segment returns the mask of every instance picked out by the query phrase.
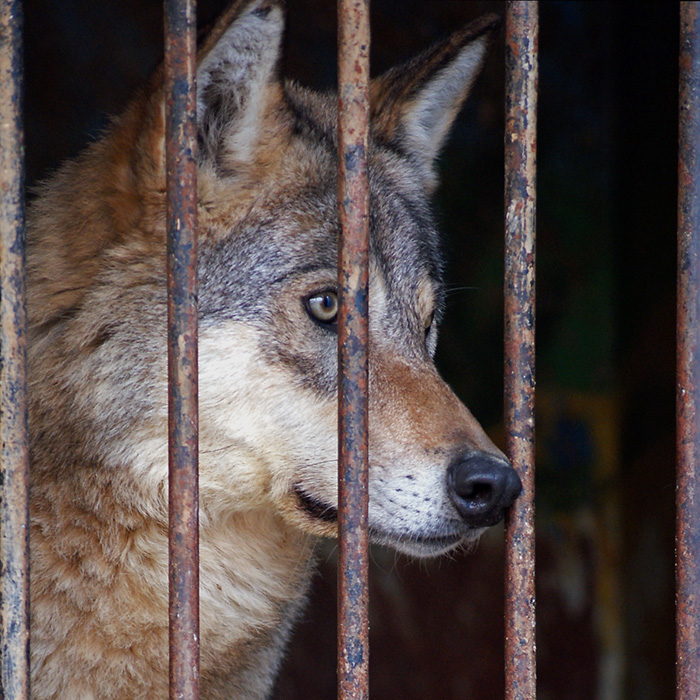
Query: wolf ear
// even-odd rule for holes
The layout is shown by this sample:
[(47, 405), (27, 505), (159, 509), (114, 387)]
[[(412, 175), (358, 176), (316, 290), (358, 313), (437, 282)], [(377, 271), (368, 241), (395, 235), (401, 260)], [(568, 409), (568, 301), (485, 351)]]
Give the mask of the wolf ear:
[(261, 123), (270, 92), (269, 88), (276, 83), (276, 70), (284, 25), (283, 0), (255, 0), (251, 2), (236, 2), (227, 10), (228, 26), (217, 25), (200, 51), (197, 73), (197, 110), (199, 159), (217, 162), (227, 158), (239, 163), (251, 160), (260, 135)]
[(428, 184), (434, 180), (433, 165), (455, 119), (477, 76), (494, 33), (500, 23), (498, 15), (485, 15), (401, 66), (393, 68), (372, 82), (371, 97), (372, 122), (378, 136), (412, 157), (423, 172)]

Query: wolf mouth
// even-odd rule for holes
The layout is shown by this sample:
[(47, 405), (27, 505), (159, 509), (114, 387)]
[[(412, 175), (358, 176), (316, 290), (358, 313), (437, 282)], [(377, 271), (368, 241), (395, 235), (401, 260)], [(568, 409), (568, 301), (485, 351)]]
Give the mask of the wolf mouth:
[[(406, 550), (418, 551), (424, 553), (447, 551), (465, 540), (466, 532), (457, 532), (441, 535), (426, 535), (406, 533), (399, 534), (370, 527), (370, 536), (372, 541), (379, 544)], [(338, 513), (337, 508), (309, 495), (297, 484), (294, 488), (294, 493), (303, 511), (312, 518), (330, 523), (336, 523), (338, 519)]]
[(313, 518), (324, 522), (333, 523), (337, 522), (338, 517), (337, 508), (327, 504), (309, 495), (303, 491), (298, 484), (294, 488), (295, 495), (301, 507), (307, 514)]
[(384, 532), (371, 529), (371, 536), (373, 541), (379, 544), (391, 547), (399, 551), (412, 556), (432, 556), (452, 550), (461, 543), (468, 541), (464, 533), (456, 533), (436, 536), (403, 534)]

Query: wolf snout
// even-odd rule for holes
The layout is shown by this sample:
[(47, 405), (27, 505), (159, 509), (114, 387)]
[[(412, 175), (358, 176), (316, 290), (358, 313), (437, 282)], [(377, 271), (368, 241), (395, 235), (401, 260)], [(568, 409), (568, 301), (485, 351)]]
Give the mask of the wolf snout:
[(472, 527), (486, 527), (498, 523), (502, 518), (506, 508), (512, 504), (522, 491), (522, 484), (517, 474), (508, 462), (488, 453), (479, 452), (459, 457), (450, 466), (447, 473), (449, 494), (452, 501), (465, 523)]

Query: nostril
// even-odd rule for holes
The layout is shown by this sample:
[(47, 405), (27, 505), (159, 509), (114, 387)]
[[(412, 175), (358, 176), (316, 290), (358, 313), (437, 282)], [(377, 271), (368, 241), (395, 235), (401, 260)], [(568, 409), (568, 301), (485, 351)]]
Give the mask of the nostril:
[(493, 492), (492, 485), (483, 481), (471, 479), (459, 484), (456, 488), (458, 494), (463, 500), (467, 500), (477, 507), (483, 504), (487, 504), (493, 499)]
[(475, 453), (454, 461), (448, 470), (448, 485), (451, 499), (463, 520), (472, 527), (485, 527), (501, 521), (506, 508), (512, 504), (522, 490), (520, 479), (510, 465), (502, 459), (487, 453)]

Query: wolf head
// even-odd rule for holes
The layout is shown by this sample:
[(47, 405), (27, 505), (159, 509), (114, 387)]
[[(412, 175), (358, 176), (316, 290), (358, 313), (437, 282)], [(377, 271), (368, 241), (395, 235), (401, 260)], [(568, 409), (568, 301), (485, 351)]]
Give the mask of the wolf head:
[[(279, 80), (276, 72), (283, 29), (281, 1), (257, 0), (244, 5), (227, 28), (201, 53), (197, 76), (198, 138), (200, 374), (200, 488), (202, 529), (238, 513), (267, 510), (296, 531), (333, 536), (336, 530), (337, 480), (337, 248), (336, 99)], [(435, 370), (433, 359), (443, 305), (442, 258), (429, 200), (436, 184), (434, 162), (479, 70), (498, 19), (488, 15), (412, 60), (374, 80), (371, 86), (370, 200), (369, 519), (373, 539), (414, 555), (438, 554), (474, 537), (501, 518), (522, 487), (513, 469)], [(134, 103), (105, 138), (48, 183), (33, 209), (30, 260), (33, 461), (72, 474), (77, 464), (127, 475), (138, 483), (138, 507), (162, 515), (167, 466), (163, 94), (156, 86)], [(58, 439), (65, 448), (61, 454), (49, 451)], [(68, 418), (58, 424), (57, 411)]]

